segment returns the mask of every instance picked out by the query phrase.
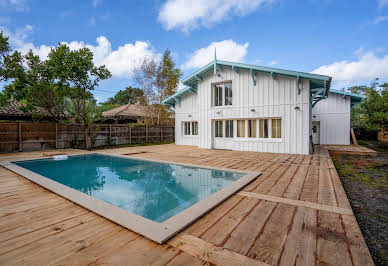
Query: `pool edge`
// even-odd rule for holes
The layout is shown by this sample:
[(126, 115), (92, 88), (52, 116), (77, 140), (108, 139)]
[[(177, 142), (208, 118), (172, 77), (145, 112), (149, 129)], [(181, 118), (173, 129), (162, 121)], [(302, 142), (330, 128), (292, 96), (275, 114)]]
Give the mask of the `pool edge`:
[[(203, 168), (233, 172), (245, 173), (245, 175), (232, 183), (190, 207), (161, 223), (156, 222), (118, 207), (62, 184), (17, 165), (9, 161), (0, 161), (0, 165), (13, 172), (47, 189), (52, 192), (77, 204), (99, 215), (124, 227), (150, 239), (160, 244), (162, 244), (182, 230), (216, 207), (228, 198), (232, 196), (248, 184), (262, 174), (258, 172), (244, 171), (225, 168), (207, 167), (207, 166), (148, 159), (144, 159), (148, 161)], [(128, 157), (113, 154), (96, 152), (100, 154), (131, 159), (144, 160), (141, 158)]]

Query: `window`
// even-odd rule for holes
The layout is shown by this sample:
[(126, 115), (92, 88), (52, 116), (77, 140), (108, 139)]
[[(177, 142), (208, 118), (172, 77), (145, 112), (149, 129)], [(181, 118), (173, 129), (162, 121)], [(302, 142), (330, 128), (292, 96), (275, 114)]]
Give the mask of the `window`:
[(184, 122), (184, 135), (191, 135), (190, 126), (191, 122)]
[(245, 120), (237, 120), (237, 137), (243, 138), (244, 136), (245, 138)]
[(248, 120), (248, 138), (256, 138), (256, 120)]
[(272, 122), (272, 128), (271, 137), (274, 138), (281, 138), (281, 119), (279, 118), (275, 118), (277, 119), (272, 119), (271, 124)]
[(216, 120), (215, 123), (215, 137), (220, 138), (224, 137), (223, 136), (223, 121), (219, 120)]
[(225, 95), (224, 104), (225, 106), (230, 105), (232, 105), (232, 83), (227, 83), (225, 84), (224, 85), (224, 90), (225, 94), (223, 95)]
[(192, 135), (198, 135), (198, 122), (192, 122)]
[(214, 85), (213, 89), (214, 91), (213, 96), (214, 94), (214, 106), (225, 106), (232, 105), (232, 84), (233, 83), (230, 82), (226, 83)]
[(231, 120), (226, 120), (225, 123), (225, 137), (228, 138), (233, 138), (233, 122), (235, 121)]
[(221, 85), (215, 85), (215, 91), (214, 96), (215, 94), (215, 99), (214, 106), (222, 106), (222, 90), (223, 86)]
[(259, 138), (268, 138), (268, 119), (260, 119), (259, 122)]

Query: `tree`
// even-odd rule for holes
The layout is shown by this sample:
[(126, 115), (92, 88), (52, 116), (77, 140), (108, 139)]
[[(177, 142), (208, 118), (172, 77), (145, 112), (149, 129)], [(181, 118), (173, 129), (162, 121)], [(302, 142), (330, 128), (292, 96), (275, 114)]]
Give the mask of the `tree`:
[(3, 32), (0, 32), (0, 81), (4, 81), (5, 80), (4, 73), (5, 69), (4, 60), (5, 56), (10, 52), (9, 39), (7, 36), (4, 36)]
[(367, 131), (375, 133), (383, 129), (388, 129), (388, 83), (381, 84), (377, 84), (377, 79), (369, 86), (359, 86), (363, 88), (366, 99), (357, 106), (352, 110), (352, 122), (355, 127), (363, 129)]
[(109, 98), (106, 102), (102, 103), (102, 105), (119, 105), (119, 106), (127, 104), (134, 104), (138, 102), (142, 105), (146, 105), (147, 103), (147, 98), (146, 98), (143, 90), (129, 86), (122, 90), (118, 91), (114, 96)]
[(182, 73), (180, 69), (176, 68), (173, 60), (170, 51), (166, 50), (161, 60), (158, 60), (154, 57), (150, 57), (144, 58), (134, 72), (134, 82), (144, 91), (149, 103), (151, 104), (150, 109), (150, 113), (155, 115), (155, 119), (150, 122), (160, 126), (164, 119), (171, 115), (170, 108), (162, 104), (163, 100), (174, 94), (178, 86)]
[(69, 110), (72, 113), (74, 118), (74, 122), (80, 123), (84, 131), (86, 147), (89, 150), (92, 146), (92, 132), (94, 123), (99, 117), (99, 111), (96, 105), (96, 103), (91, 92), (97, 86), (100, 81), (112, 77), (109, 71), (104, 65), (102, 66), (96, 67), (93, 62), (93, 53), (87, 48), (82, 48), (78, 50), (71, 50), (66, 44), (59, 44), (56, 48), (52, 49), (46, 62), (49, 69), (57, 81), (58, 88), (66, 88), (66, 96), (70, 99), (71, 103)]

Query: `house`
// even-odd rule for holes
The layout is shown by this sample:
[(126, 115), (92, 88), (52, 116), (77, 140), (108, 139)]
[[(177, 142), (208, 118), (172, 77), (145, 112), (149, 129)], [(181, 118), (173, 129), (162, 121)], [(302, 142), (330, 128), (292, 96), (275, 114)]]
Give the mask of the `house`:
[[(332, 136), (328, 139), (324, 134), (332, 134), (330, 130), (323, 127), (330, 127), (333, 123), (328, 123), (332, 118), (327, 119), (323, 102), (329, 100), (331, 105), (337, 103), (329, 97), (336, 98), (337, 94), (330, 93), (331, 77), (327, 76), (225, 61), (215, 60), (182, 80), (185, 87), (163, 102), (175, 108), (176, 145), (193, 145), (202, 148), (282, 153), (309, 154), (313, 151), (312, 138), (312, 123), (320, 121), (320, 139), (332, 141)], [(340, 132), (349, 135), (349, 117), (347, 112), (346, 116), (347, 122), (337, 123), (336, 136)], [(351, 104), (353, 95), (338, 94), (344, 104)], [(344, 138), (332, 143), (347, 143)], [(322, 107), (318, 113), (314, 110), (320, 103)]]
[(151, 109), (147, 106), (142, 105), (138, 104), (129, 104), (131, 103), (124, 105), (118, 107), (102, 113), (103, 119), (104, 117), (104, 122), (111, 123), (134, 123), (147, 118), (151, 117), (150, 110)]
[(330, 90), (329, 93), (328, 98), (317, 103), (312, 110), (312, 128), (313, 144), (326, 144), (347, 145), (351, 144), (350, 131), (350, 114), (351, 108), (359, 104), (363, 100), (365, 99), (365, 96), (342, 91)]
[(33, 110), (25, 110), (26, 105), (20, 102), (14, 101), (10, 101), (4, 106), (0, 106), (0, 121), (35, 121), (37, 120), (42, 121), (46, 121), (50, 122), (57, 121), (61, 119), (69, 119), (72, 117), (68, 114), (55, 112), (50, 112), (46, 109), (41, 107), (37, 107)]

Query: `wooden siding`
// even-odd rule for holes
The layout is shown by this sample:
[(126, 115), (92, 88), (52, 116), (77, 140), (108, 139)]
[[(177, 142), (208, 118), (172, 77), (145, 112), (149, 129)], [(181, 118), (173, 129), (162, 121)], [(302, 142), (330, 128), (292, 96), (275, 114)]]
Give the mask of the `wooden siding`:
[[(231, 150), (254, 151), (284, 153), (309, 154), (309, 139), (311, 124), (311, 115), (309, 99), (310, 95), (308, 80), (301, 79), (301, 95), (297, 94), (296, 79), (278, 75), (273, 79), (269, 74), (260, 72), (256, 73), (257, 84), (253, 85), (252, 78), (249, 71), (240, 69), (238, 74), (228, 67), (223, 67), (219, 77), (210, 73), (204, 76), (203, 81), (199, 82), (197, 94), (188, 94), (182, 97), (181, 104), (176, 104), (176, 144), (196, 145), (202, 148), (212, 148), (212, 120), (217, 119), (240, 119), (282, 117), (282, 140), (245, 140), (233, 139)], [(212, 107), (212, 83), (232, 80), (233, 96), (233, 105), (225, 107)], [(199, 124), (199, 138), (182, 136), (181, 121), (197, 120)], [(301, 110), (294, 110), (298, 106)]]
[(351, 106), (350, 101), (351, 101), (349, 96), (344, 96), (333, 93), (329, 93), (329, 97), (326, 99), (319, 102), (315, 106), (312, 111), (312, 117), (313, 121), (320, 121), (320, 144), (346, 145), (350, 145), (350, 112)]

